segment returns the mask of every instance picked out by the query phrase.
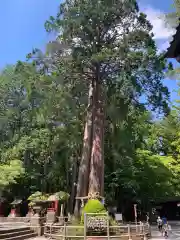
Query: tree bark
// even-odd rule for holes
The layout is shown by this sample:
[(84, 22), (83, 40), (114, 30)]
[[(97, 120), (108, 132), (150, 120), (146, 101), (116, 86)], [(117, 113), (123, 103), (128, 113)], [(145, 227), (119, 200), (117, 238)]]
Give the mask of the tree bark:
[[(93, 105), (94, 91), (94, 87), (93, 82), (92, 82), (89, 87), (88, 105), (86, 122), (85, 125), (84, 136), (83, 145), (82, 156), (79, 168), (78, 180), (77, 187), (76, 197), (82, 197), (87, 196), (88, 192), (89, 174), (90, 160), (91, 156), (92, 144), (92, 140), (93, 120)], [(79, 216), (80, 204), (80, 200), (76, 199), (76, 201), (74, 210), (74, 214), (77, 218)]]
[(95, 112), (93, 130), (93, 138), (90, 167), (89, 184), (89, 193), (93, 193), (98, 192), (102, 197), (104, 194), (104, 154), (103, 150), (104, 146), (103, 147), (104, 129), (104, 113), (103, 98), (101, 88), (101, 84), (97, 81), (96, 80), (95, 89), (95, 93), (94, 108)]

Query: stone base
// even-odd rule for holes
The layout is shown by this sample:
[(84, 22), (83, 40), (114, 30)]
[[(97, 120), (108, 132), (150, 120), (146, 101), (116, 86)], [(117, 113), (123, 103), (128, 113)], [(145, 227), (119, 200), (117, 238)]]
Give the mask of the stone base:
[(42, 236), (43, 234), (43, 225), (42, 220), (39, 215), (40, 214), (35, 214), (34, 216), (30, 218), (30, 221), (31, 229), (37, 233), (39, 235), (37, 236)]

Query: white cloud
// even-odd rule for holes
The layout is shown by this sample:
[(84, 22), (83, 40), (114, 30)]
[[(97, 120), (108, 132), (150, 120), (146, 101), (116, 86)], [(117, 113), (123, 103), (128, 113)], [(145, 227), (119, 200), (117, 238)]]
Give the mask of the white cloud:
[(154, 38), (156, 41), (159, 51), (162, 51), (167, 49), (172, 38), (175, 32), (175, 28), (171, 28), (166, 26), (165, 22), (164, 13), (160, 9), (156, 9), (150, 6), (145, 6), (147, 7), (140, 6), (140, 10), (146, 14), (147, 16), (147, 18), (151, 23), (153, 27), (153, 29), (152, 31), (154, 35)]
[(150, 21), (153, 26), (154, 39), (169, 39), (174, 33), (174, 29), (170, 28), (165, 25), (164, 12), (158, 9), (156, 9), (150, 6), (146, 6), (148, 7), (141, 7), (141, 11), (142, 11), (147, 15), (147, 19)]

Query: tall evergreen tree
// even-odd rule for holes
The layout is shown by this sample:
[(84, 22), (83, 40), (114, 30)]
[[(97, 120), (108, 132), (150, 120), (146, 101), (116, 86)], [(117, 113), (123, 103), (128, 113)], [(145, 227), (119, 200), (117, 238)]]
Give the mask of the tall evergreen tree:
[[(64, 50), (64, 55), (69, 53), (68, 67), (64, 65), (64, 74), (74, 80), (81, 79), (82, 82), (86, 82), (89, 87), (89, 102), (87, 110), (87, 115), (84, 134), (84, 144), (79, 172), (79, 176), (77, 188), (77, 197), (85, 196), (89, 193), (94, 192), (98, 192), (103, 196), (104, 172), (104, 152), (103, 148), (104, 130), (104, 124), (106, 117), (105, 107), (107, 100), (107, 91), (110, 85), (115, 85), (119, 87), (120, 98), (131, 99), (132, 103), (139, 102), (141, 95), (146, 95), (147, 102), (154, 108), (159, 107), (167, 110), (167, 101), (168, 92), (161, 82), (165, 65), (162, 57), (157, 55), (155, 44), (150, 33), (152, 26), (146, 19), (145, 15), (139, 12), (138, 6), (136, 0), (129, 0), (125, 1), (119, 0), (101, 0), (97, 1), (93, 0), (66, 0), (61, 6), (56, 18), (52, 17), (46, 23), (46, 28), (49, 32), (54, 30), (60, 32), (58, 37), (60, 44), (66, 44), (69, 48), (68, 52)], [(78, 208), (78, 204), (76, 204), (76, 211)], [(61, 64), (64, 60), (61, 57)]]

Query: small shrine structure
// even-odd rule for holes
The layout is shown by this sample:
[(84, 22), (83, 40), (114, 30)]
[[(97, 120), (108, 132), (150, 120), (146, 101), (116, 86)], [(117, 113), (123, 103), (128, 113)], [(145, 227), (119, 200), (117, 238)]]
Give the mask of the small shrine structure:
[(11, 206), (11, 211), (9, 215), (9, 217), (19, 217), (20, 215), (20, 206), (22, 202), (22, 199), (15, 199), (11, 204), (12, 208)]
[[(65, 192), (61, 191), (59, 192), (57, 192), (49, 196), (48, 199), (49, 204), (48, 205), (46, 219), (47, 222), (54, 222), (62, 220), (63, 222), (64, 214), (65, 204), (66, 204), (69, 198), (69, 194)], [(57, 220), (58, 216), (60, 219)]]

